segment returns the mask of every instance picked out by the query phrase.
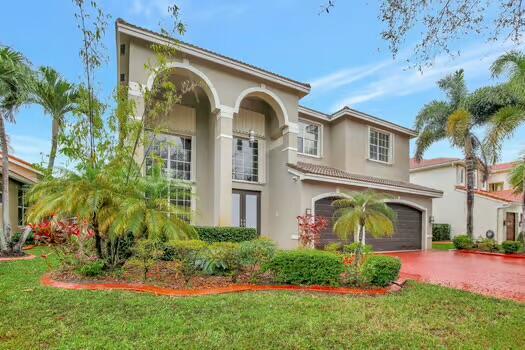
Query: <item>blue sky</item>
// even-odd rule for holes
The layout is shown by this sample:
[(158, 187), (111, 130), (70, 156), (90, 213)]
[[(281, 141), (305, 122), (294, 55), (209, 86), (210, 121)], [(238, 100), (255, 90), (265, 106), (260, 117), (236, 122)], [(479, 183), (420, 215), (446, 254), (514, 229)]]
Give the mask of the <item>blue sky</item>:
[[(187, 25), (188, 33), (181, 39), (312, 85), (312, 93), (301, 101), (303, 105), (330, 113), (345, 105), (411, 127), (419, 110), (426, 102), (444, 97), (434, 83), (446, 74), (464, 67), (469, 88), (474, 89), (481, 86), (495, 83), (488, 71), (491, 61), (513, 46), (507, 43), (487, 43), (484, 39), (473, 37), (455, 44), (463, 53), (458, 57), (438, 56), (432, 67), (424, 70), (423, 75), (416, 69), (407, 68), (405, 59), (409, 58), (415, 37), (409, 37), (398, 59), (393, 60), (385, 42), (379, 37), (384, 25), (377, 19), (378, 5), (374, 2), (339, 1), (330, 15), (318, 15), (319, 7), (325, 0), (242, 1), (184, 0), (178, 2), (182, 11), (182, 19)], [(72, 81), (78, 81), (82, 73), (78, 53), (80, 38), (74, 19), (74, 7), (69, 0), (30, 1), (19, 0), (3, 3), (0, 19), (0, 44), (11, 46), (26, 55), (34, 66), (51, 65)], [(109, 98), (116, 84), (114, 20), (119, 17), (135, 24), (156, 30), (160, 21), (165, 21), (169, 0), (107, 0), (100, 3), (112, 17), (105, 40), (109, 60), (98, 75), (100, 92)], [(37, 162), (49, 151), (50, 121), (38, 106), (25, 107), (19, 112), (16, 124), (8, 126), (12, 150), (17, 155), (31, 162)], [(522, 129), (505, 144), (503, 161), (513, 160), (525, 147), (525, 130)], [(434, 146), (425, 154), (426, 158), (461, 155), (445, 141)]]

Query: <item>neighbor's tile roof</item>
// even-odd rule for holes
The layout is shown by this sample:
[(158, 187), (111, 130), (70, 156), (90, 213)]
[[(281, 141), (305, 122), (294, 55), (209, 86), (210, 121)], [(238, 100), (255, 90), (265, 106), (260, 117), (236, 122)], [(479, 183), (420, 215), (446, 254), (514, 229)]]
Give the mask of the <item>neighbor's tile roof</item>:
[(502, 163), (491, 166), (491, 171), (504, 171), (513, 169), (518, 163), (519, 162), (510, 162), (506, 163)]
[[(195, 49), (203, 51), (213, 55), (215, 55), (234, 62), (247, 66), (281, 78), (289, 81), (303, 86), (309, 89), (311, 87), (310, 84), (297, 81), (271, 71), (253, 65), (240, 60), (229, 57), (218, 53), (181, 40), (176, 40), (180, 43), (191, 47)], [(120, 18), (115, 21), (118, 23), (124, 24), (128, 26), (133, 27), (139, 30), (147, 32), (151, 34), (156, 35), (162, 37), (166, 39), (172, 40), (174, 39), (170, 37), (161, 33), (156, 32), (143, 27), (132, 24)]]
[(423, 159), (419, 161), (418, 161), (414, 158), (410, 158), (410, 169), (417, 169), (426, 167), (439, 165), (446, 164), (457, 161), (461, 161), (461, 159), (457, 158), (445, 158)]
[[(477, 189), (473, 192), (477, 195), (489, 198), (507, 202), (512, 203), (519, 202), (521, 203), (523, 199), (523, 194), (516, 194), (512, 189), (493, 192), (490, 192), (482, 190)], [(456, 189), (463, 190), (461, 191), (466, 191), (465, 186), (456, 186)]]
[(297, 162), (297, 164), (289, 164), (288, 166), (299, 171), (310, 174), (358, 181), (382, 185), (392, 186), (407, 189), (426, 191), (433, 192), (437, 194), (442, 194), (442, 191), (427, 187), (414, 184), (409, 182), (399, 181), (357, 174), (353, 174), (333, 167), (326, 166), (303, 162)]

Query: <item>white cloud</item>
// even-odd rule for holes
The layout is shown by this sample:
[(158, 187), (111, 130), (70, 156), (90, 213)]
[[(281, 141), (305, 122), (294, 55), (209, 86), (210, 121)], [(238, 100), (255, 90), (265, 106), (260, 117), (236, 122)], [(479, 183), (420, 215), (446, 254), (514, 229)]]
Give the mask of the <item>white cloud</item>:
[(15, 134), (10, 136), (9, 140), (10, 142), (10, 147), (14, 155), (27, 161), (32, 163), (36, 163), (40, 162), (44, 159), (47, 159), (47, 155), (49, 154), (50, 144), (50, 140), (37, 138), (33, 136), (25, 135), (19, 135)]
[(425, 68), (421, 71), (414, 68), (408, 70), (403, 59), (408, 52), (403, 52), (396, 61), (390, 60), (364, 66), (346, 68), (315, 79), (312, 84), (312, 97), (337, 88), (345, 87), (349, 88), (343, 97), (332, 105), (332, 110), (337, 110), (346, 105), (353, 106), (365, 102), (393, 96), (405, 96), (421, 92), (435, 87), (436, 81), (453, 71), (463, 68), (468, 80), (488, 76), (490, 64), (502, 53), (512, 48), (511, 43), (507, 42), (500, 44), (492, 42), (465, 48), (459, 56), (452, 58), (447, 55), (438, 56), (431, 67)]

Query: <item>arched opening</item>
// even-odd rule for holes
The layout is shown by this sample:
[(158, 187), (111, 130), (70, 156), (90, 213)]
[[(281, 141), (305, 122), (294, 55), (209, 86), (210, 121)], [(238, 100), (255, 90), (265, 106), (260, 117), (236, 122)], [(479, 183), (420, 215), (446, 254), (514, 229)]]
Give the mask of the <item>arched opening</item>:
[(213, 153), (199, 150), (213, 149), (214, 141), (213, 133), (212, 112), (216, 109), (215, 105), (219, 103), (213, 87), (209, 85), (209, 80), (193, 70), (183, 66), (177, 66), (162, 71), (148, 81), (149, 88), (155, 87), (154, 91), (158, 91), (154, 84), (172, 83), (175, 89), (159, 89), (159, 99), (168, 101), (167, 94), (171, 94), (175, 101), (164, 104), (164, 108), (150, 108), (153, 106), (145, 106), (147, 113), (145, 120), (146, 135), (145, 148), (145, 172), (149, 172), (154, 161), (159, 161), (164, 175), (168, 178), (174, 180), (181, 180), (188, 184), (188, 189), (169, 190), (168, 196), (171, 203), (184, 207), (195, 214), (191, 219), (193, 223), (201, 225), (212, 225), (212, 205), (210, 200), (195, 200), (212, 192), (213, 178)]

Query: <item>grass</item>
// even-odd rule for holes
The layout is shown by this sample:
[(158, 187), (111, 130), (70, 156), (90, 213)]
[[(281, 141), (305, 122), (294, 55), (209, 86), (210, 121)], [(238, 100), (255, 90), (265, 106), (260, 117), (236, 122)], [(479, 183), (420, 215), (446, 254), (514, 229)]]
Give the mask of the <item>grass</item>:
[(69, 291), (39, 286), (39, 278), (48, 270), (43, 258), (30, 261), (0, 263), (0, 349), (58, 348), (63, 349), (91, 348), (128, 349), (171, 349), (175, 348), (204, 349), (257, 349), (266, 348), (289, 349), (334, 348), (481, 348), (525, 348), (525, 305), (509, 301), (498, 300), (437, 286), (412, 283), (400, 293), (384, 297), (369, 297), (329, 296), (321, 294), (301, 294), (282, 292), (264, 292), (185, 298), (160, 297), (123, 292)]
[(432, 249), (436, 250), (440, 250), (445, 251), (452, 249), (456, 249), (455, 248), (453, 243), (442, 244), (438, 244), (433, 242), (432, 245)]

